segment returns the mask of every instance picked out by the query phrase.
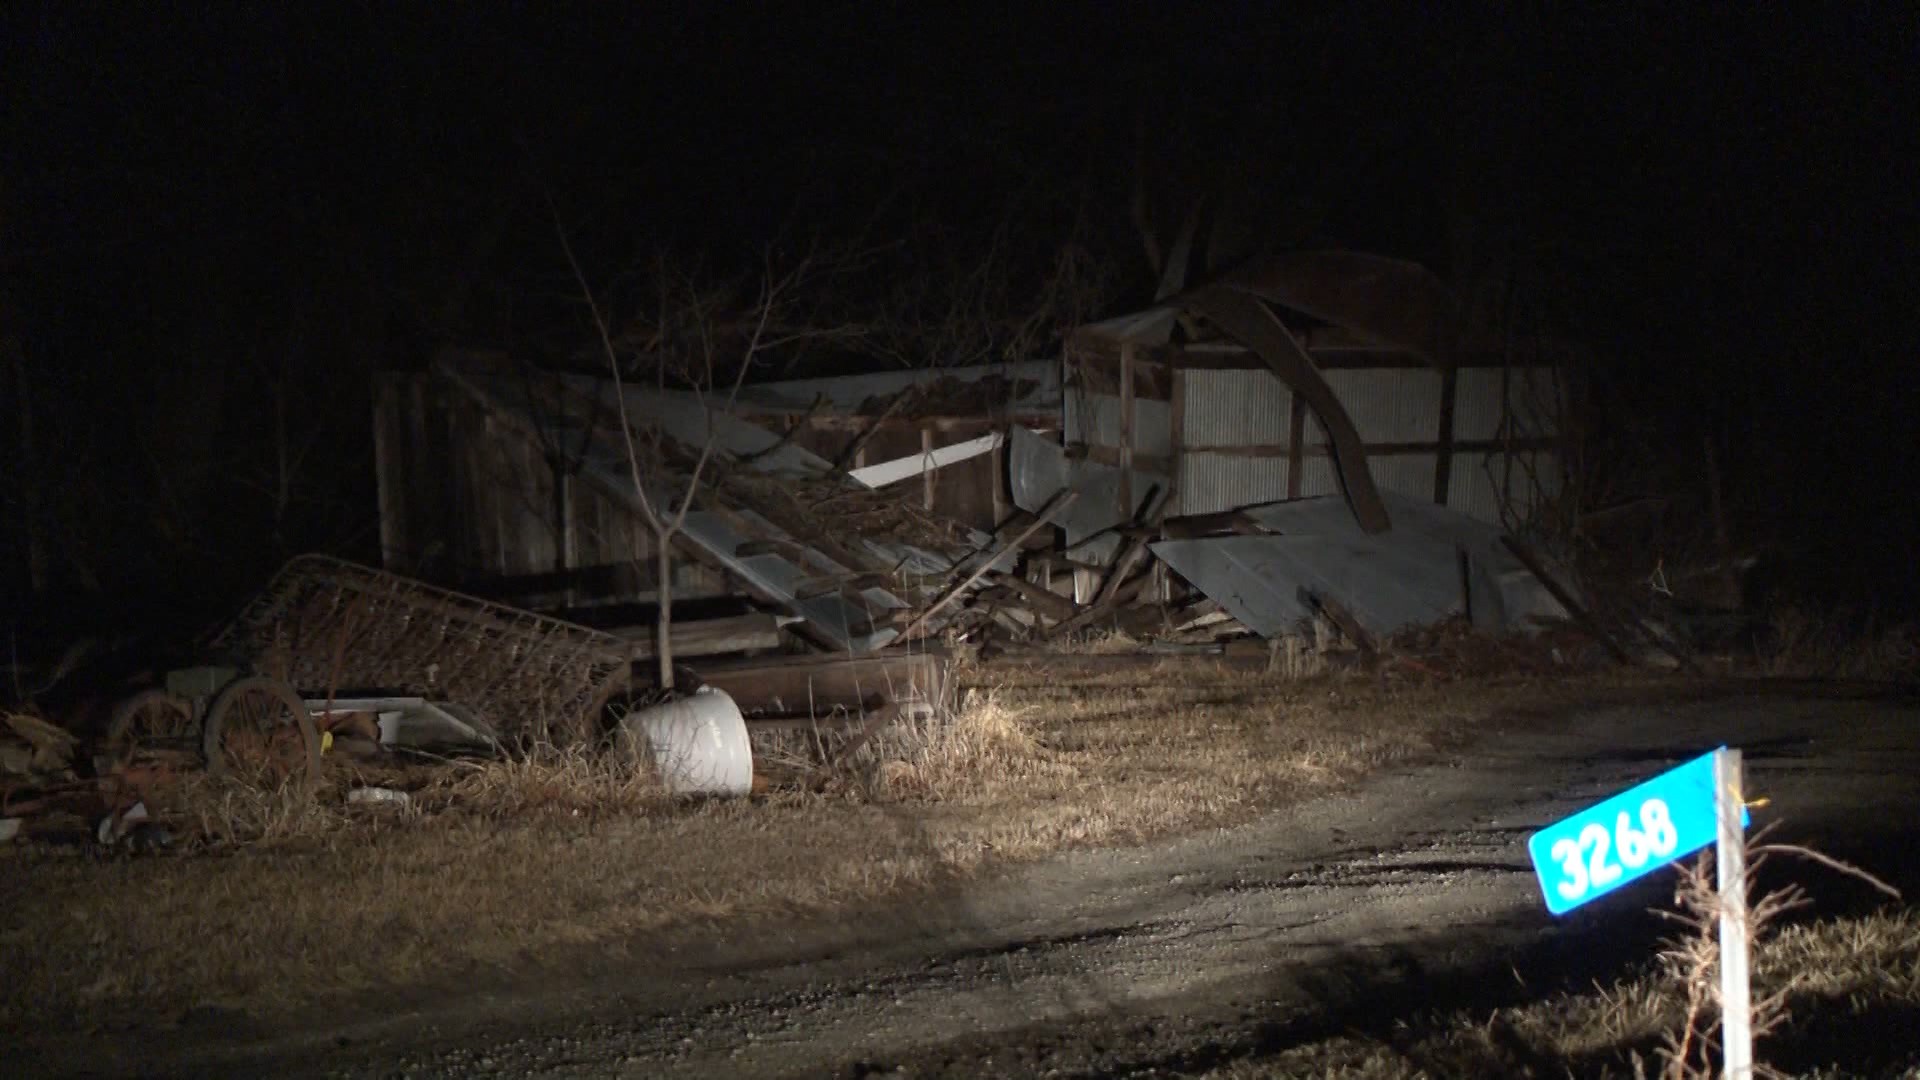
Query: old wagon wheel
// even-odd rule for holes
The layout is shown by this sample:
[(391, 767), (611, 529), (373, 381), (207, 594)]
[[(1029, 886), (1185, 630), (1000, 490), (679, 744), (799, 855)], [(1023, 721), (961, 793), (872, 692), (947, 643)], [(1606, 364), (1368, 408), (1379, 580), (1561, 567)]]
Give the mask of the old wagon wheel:
[(201, 728), (190, 701), (160, 689), (146, 689), (138, 692), (119, 702), (113, 710), (105, 738), (104, 754), (113, 764), (129, 763), (143, 753), (155, 751), (198, 760), (203, 752)]
[(317, 781), (321, 767), (321, 747), (317, 730), (305, 704), (288, 684), (270, 677), (254, 676), (238, 680), (221, 690), (208, 709), (204, 733), (204, 749), (211, 774), (233, 776), (260, 787), (276, 787), (291, 780), (309, 788)]

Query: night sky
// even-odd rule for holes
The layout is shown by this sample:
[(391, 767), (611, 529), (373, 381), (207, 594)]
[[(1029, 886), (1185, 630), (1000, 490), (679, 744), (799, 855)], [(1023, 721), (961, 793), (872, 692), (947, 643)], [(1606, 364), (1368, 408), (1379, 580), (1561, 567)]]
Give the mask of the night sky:
[[(373, 534), (366, 380), (376, 367), (417, 367), (448, 342), (557, 356), (586, 342), (548, 209), (560, 208), (597, 283), (668, 250), (711, 267), (746, 266), (766, 245), (820, 237), (913, 238), (906, 265), (951, 266), (1015, 218), (1009, 274), (1039, 273), (1070, 234), (1112, 269), (1114, 311), (1146, 300), (1153, 282), (1128, 210), (1138, 182), (1163, 240), (1201, 198), (1230, 223), (1239, 251), (1340, 246), (1415, 258), (1450, 279), (1512, 279), (1560, 331), (1595, 347), (1606, 422), (1663, 448), (1718, 441), (1742, 530), (1814, 541), (1821, 557), (1872, 568), (1867, 592), (1913, 589), (1915, 395), (1920, 23), (1911, 5), (1773, 5), (1754, 15), (1678, 13), (1653, 5), (1513, 14), (1503, 5), (1343, 5), (1334, 13), (1255, 4), (934, 5), (657, 4), (602, 8), (342, 4), (155, 7), (14, 3), (0, 16), (0, 339), (7, 343), (6, 520), (0, 534), (9, 596), (26, 595), (23, 514), (54, 524), (57, 596), (167, 596), (187, 573), (237, 589), (294, 551), (320, 547), (365, 555)], [(290, 493), (262, 449), (287, 430), (305, 451)], [(1698, 479), (1691, 448), (1666, 465)], [(850, 308), (875, 283), (845, 283)]]

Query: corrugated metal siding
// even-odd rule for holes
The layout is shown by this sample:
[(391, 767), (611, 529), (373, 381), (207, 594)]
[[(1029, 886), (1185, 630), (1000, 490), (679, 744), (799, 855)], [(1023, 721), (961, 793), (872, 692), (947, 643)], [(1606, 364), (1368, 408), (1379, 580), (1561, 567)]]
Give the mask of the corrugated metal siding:
[(1171, 456), (1171, 405), (1166, 402), (1137, 398), (1134, 402), (1134, 448), (1137, 453), (1164, 458)]
[(1517, 436), (1544, 436), (1554, 434), (1560, 392), (1555, 371), (1548, 367), (1506, 369), (1494, 368), (1463, 368), (1458, 372), (1454, 434), (1458, 440), (1483, 441), (1499, 437), (1502, 414), (1503, 379), (1510, 375), (1513, 412)]
[[(1371, 455), (1368, 463), (1371, 474), (1378, 488), (1424, 501), (1432, 501), (1437, 464), (1434, 454)], [(1342, 492), (1333, 458), (1327, 455), (1309, 455), (1303, 460), (1301, 497), (1338, 494)]]
[(1448, 505), (1476, 518), (1495, 524), (1507, 524), (1502, 515), (1502, 501), (1499, 494), (1503, 483), (1507, 486), (1511, 512), (1523, 520), (1539, 499), (1557, 496), (1560, 485), (1560, 472), (1556, 454), (1547, 451), (1513, 454), (1510, 470), (1507, 455), (1482, 453), (1456, 454), (1452, 461)]
[[(1075, 390), (1068, 394), (1065, 408), (1067, 441), (1118, 448), (1120, 444), (1120, 402), (1117, 396)], [(1145, 399), (1134, 399), (1133, 446), (1136, 453), (1159, 457), (1171, 456), (1171, 412), (1169, 403)]]
[(1364, 443), (1434, 442), (1438, 439), (1442, 376), (1432, 369), (1392, 369), (1333, 370), (1323, 374), (1352, 419)]
[(1377, 487), (1383, 491), (1396, 493), (1427, 502), (1433, 499), (1437, 465), (1436, 455), (1429, 453), (1377, 455), (1369, 457), (1369, 468)]
[(1292, 395), (1285, 385), (1268, 371), (1192, 370), (1179, 373), (1184, 396), (1183, 441), (1188, 450), (1213, 447), (1284, 446), (1287, 442)]
[(1067, 442), (1091, 445), (1117, 446), (1119, 441), (1118, 408), (1118, 397), (1093, 393), (1079, 388), (1068, 390), (1064, 404), (1064, 429)]
[(1186, 515), (1209, 513), (1253, 504), (1283, 500), (1287, 497), (1288, 461), (1286, 457), (1258, 457), (1232, 456), (1189, 449), (1182, 455), (1177, 512)]
[(1304, 457), (1300, 495), (1304, 497), (1338, 494), (1342, 491), (1331, 456), (1309, 456)]

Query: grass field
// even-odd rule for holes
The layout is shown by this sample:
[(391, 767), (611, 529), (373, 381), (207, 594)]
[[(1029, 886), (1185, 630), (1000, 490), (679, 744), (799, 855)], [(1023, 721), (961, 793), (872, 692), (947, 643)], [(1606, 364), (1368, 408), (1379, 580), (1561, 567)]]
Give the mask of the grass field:
[(1126, 844), (1245, 819), (1267, 808), (1333, 790), (1375, 770), (1453, 746), (1516, 713), (1599, 699), (1632, 686), (1613, 676), (1602, 682), (1521, 680), (1409, 685), (1351, 676), (1296, 680), (1194, 659), (1096, 665), (1067, 659), (970, 668), (959, 717), (907, 759), (880, 764), (864, 782), (825, 794), (775, 793), (732, 802), (673, 803), (660, 795), (647, 775), (606, 756), (439, 768), (414, 786), (410, 808), (346, 807), (335, 792), (315, 806), (225, 788), (177, 791), (173, 816), (187, 834), (213, 838), (191, 853), (106, 860), (15, 845), (0, 860), (0, 948), (8, 958), (0, 1015), (8, 1025), (49, 1017), (173, 1016), (196, 1006), (224, 1006), (267, 1017), (369, 990), (526, 966), (554, 949), (590, 945), (616, 951), (662, 929), (741, 924), (909, 895), (940, 881), (1077, 847)]

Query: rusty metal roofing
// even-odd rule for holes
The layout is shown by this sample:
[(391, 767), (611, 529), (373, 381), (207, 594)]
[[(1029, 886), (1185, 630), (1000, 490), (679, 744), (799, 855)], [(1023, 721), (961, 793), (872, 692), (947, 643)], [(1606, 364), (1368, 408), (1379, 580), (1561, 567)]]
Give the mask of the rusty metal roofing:
[[(1313, 614), (1315, 596), (1333, 600), (1351, 613), (1372, 634), (1387, 635), (1411, 625), (1430, 623), (1473, 609), (1477, 619), (1497, 612), (1501, 630), (1522, 629), (1532, 616), (1565, 616), (1556, 604), (1544, 603), (1514, 556), (1500, 542), (1500, 529), (1422, 500), (1386, 493), (1397, 528), (1384, 534), (1363, 533), (1340, 498), (1331, 496), (1278, 503), (1244, 511), (1273, 535), (1163, 541), (1151, 545), (1154, 554), (1255, 632), (1268, 637), (1292, 634)], [(1462, 574), (1463, 556), (1470, 572)]]

